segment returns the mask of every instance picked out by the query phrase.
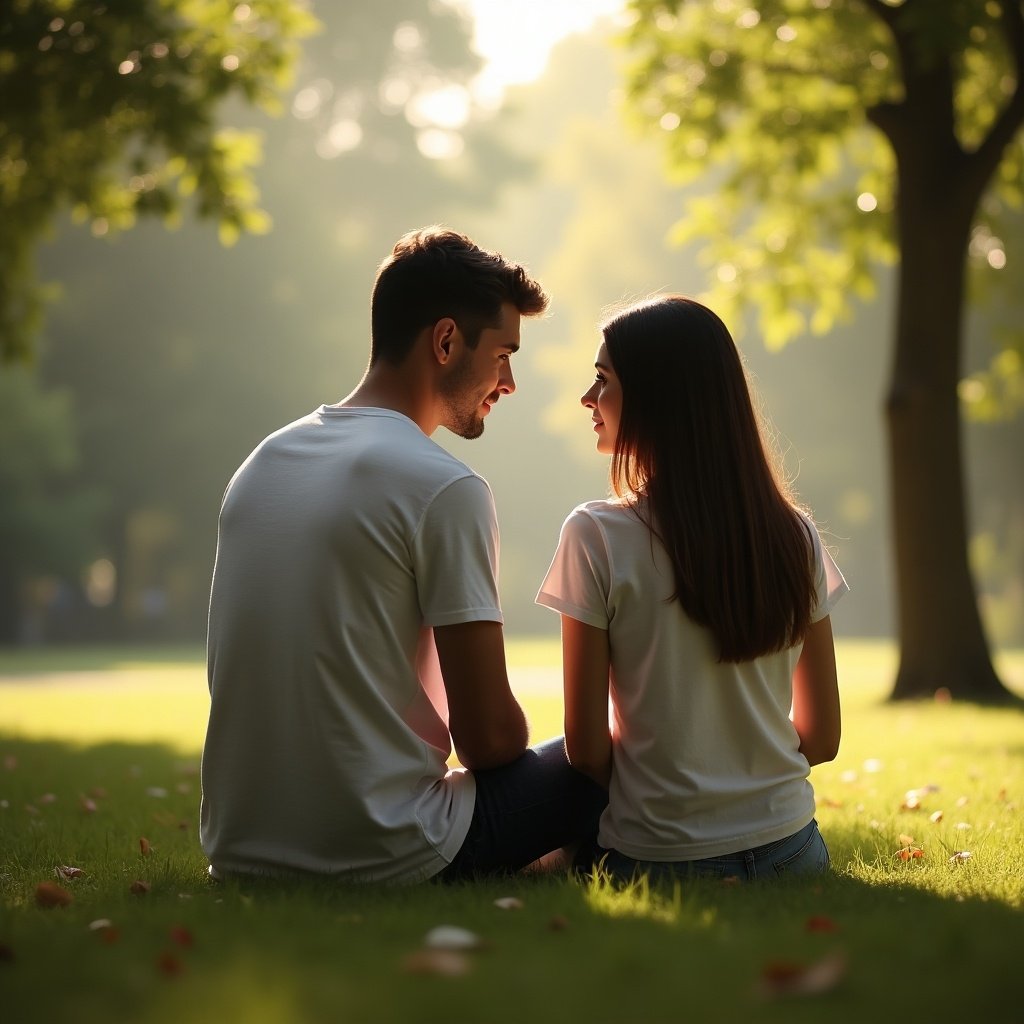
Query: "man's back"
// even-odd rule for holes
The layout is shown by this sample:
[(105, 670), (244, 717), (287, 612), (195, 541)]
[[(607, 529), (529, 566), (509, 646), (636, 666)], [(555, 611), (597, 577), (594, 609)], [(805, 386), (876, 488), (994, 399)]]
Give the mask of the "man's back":
[(414, 880), (435, 874), (458, 852), (473, 813), (473, 779), (466, 773), (445, 774), (450, 747), (442, 696), (432, 705), (417, 675), (417, 655), (430, 627), (475, 620), (501, 621), (496, 591), (497, 537), (491, 494), (483, 481), (399, 413), (383, 409), (325, 407), (267, 438), (235, 475), (224, 498), (211, 600), (209, 634), (210, 721), (203, 761), (202, 842), (215, 871), (273, 871), (289, 867), (362, 879)]

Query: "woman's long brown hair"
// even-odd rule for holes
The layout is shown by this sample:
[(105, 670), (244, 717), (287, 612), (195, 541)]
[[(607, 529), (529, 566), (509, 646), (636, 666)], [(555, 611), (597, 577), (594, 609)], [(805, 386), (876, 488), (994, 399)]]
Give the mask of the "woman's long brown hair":
[(613, 316), (602, 328), (608, 354), (622, 389), (622, 407), (610, 481), (616, 494), (634, 507), (665, 547), (674, 570), (675, 594), (689, 618), (713, 632), (722, 662), (742, 662), (799, 644), (809, 628), (815, 594), (809, 527), (797, 511), (788, 488), (768, 457), (739, 353), (725, 325), (709, 308), (682, 296), (662, 296), (642, 302)]

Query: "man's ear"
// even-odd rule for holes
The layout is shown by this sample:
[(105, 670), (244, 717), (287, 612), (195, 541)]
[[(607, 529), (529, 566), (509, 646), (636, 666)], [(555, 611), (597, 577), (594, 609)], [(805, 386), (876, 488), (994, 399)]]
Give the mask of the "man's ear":
[(435, 323), (432, 332), (432, 349), (436, 359), (443, 365), (447, 363), (451, 357), (453, 350), (453, 343), (458, 333), (458, 327), (453, 318), (445, 317)]

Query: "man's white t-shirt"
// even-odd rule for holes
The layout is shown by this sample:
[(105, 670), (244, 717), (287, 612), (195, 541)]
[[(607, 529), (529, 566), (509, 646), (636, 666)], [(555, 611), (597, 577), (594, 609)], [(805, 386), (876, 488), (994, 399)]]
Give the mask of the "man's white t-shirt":
[[(741, 664), (719, 663), (711, 632), (691, 621), (675, 599), (672, 567), (666, 552), (635, 513), (616, 500), (580, 504), (566, 519), (554, 557), (536, 602), (609, 633), (611, 656), (610, 689), (612, 705), (613, 766), (608, 807), (601, 820), (598, 843), (638, 860), (687, 861), (733, 853), (787, 837), (811, 822), (815, 807), (808, 766), (791, 720), (792, 676), (802, 645)], [(813, 620), (823, 618), (848, 587), (812, 526), (817, 601)]]
[(487, 483), (398, 412), (383, 409), (323, 407), (266, 438), (230, 481), (222, 506), (209, 616), (208, 661), (211, 708), (202, 764), (201, 841), (214, 873), (274, 873), (291, 870), (325, 873), (356, 881), (412, 882), (435, 875), (459, 852), (473, 814), (475, 786), (471, 773), (446, 768), (451, 746), (443, 687), (437, 671), (431, 628), (469, 621), (502, 621), (497, 590), (498, 536), (493, 498)]

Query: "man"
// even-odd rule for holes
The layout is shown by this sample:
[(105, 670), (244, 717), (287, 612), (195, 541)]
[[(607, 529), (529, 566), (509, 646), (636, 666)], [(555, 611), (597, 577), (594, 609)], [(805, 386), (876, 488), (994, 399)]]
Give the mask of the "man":
[[(404, 235), (379, 269), (372, 294), (370, 367), (351, 395), (273, 433), (253, 452), (229, 483), (222, 506), (210, 606), (208, 660), (211, 707), (202, 768), (201, 840), (213, 875), (308, 871), (355, 881), (410, 882), (514, 870), (595, 830), (605, 792), (568, 765), (561, 739), (528, 750), (527, 723), (507, 681), (497, 584), (498, 535), (492, 495), (486, 482), (429, 438), (440, 425), (467, 439), (479, 436), (494, 405), (516, 389), (510, 361), (520, 345), (520, 319), (544, 312), (548, 297), (525, 270), (452, 231), (434, 227)], [(447, 769), (452, 743), (465, 770)]]

